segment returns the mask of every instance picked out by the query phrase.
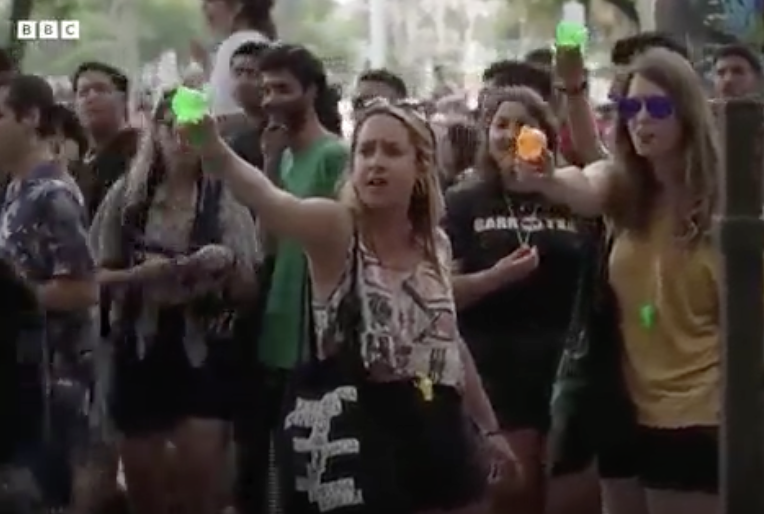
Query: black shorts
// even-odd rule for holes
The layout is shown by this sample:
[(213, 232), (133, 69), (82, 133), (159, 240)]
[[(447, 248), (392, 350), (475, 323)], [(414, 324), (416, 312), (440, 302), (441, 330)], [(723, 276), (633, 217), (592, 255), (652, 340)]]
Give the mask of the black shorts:
[(603, 479), (626, 478), (638, 478), (645, 488), (664, 490), (717, 493), (719, 484), (718, 429), (714, 427), (691, 427), (672, 429), (638, 427), (631, 442), (601, 451), (598, 457), (598, 464), (600, 475)]
[(491, 336), (464, 336), (470, 348), (485, 390), (491, 402), (502, 429), (509, 430), (533, 429), (543, 433), (548, 431), (550, 423), (550, 405), (552, 390), (562, 349), (562, 337), (558, 334), (508, 334), (502, 337)]
[(173, 429), (179, 422), (189, 418), (201, 418), (231, 420), (234, 411), (236, 394), (235, 358), (230, 346), (222, 341), (207, 346), (207, 360), (199, 367), (192, 367), (182, 343), (175, 340), (156, 340), (150, 346), (141, 360), (132, 344), (119, 344), (115, 347), (113, 380), (109, 401), (110, 415), (117, 429), (126, 436), (141, 436)]

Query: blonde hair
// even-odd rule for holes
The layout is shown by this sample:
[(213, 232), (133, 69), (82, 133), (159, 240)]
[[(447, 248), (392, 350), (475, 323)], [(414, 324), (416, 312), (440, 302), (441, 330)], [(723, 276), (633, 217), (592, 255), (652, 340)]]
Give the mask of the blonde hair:
[[(444, 265), (438, 256), (438, 227), (444, 212), (444, 202), (439, 185), (437, 140), (428, 122), (412, 109), (383, 102), (376, 102), (365, 110), (355, 126), (351, 141), (351, 154), (355, 154), (358, 134), (366, 121), (375, 116), (382, 115), (391, 117), (401, 122), (407, 129), (416, 154), (417, 175), (410, 202), (408, 215), (416, 239), (422, 242), (425, 259), (441, 273)], [(349, 207), (357, 219), (362, 218), (365, 207), (359, 198), (351, 180), (353, 160), (351, 156), (350, 163), (350, 172), (339, 190), (338, 200)]]

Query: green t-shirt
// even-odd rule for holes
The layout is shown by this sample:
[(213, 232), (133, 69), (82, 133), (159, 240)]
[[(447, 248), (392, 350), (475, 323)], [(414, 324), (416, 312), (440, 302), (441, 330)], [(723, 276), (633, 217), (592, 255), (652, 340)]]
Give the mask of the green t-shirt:
[[(258, 348), (259, 361), (270, 368), (292, 369), (302, 353), (305, 330), (305, 291), (307, 264), (302, 248), (294, 241), (282, 239), (277, 242), (271, 286), (267, 298)], [(342, 140), (331, 137), (327, 137), (316, 142), (309, 148), (295, 155), (289, 149), (283, 154), (280, 164), (280, 172), (284, 189), (300, 198), (315, 197), (333, 197), (346, 166), (349, 151)]]

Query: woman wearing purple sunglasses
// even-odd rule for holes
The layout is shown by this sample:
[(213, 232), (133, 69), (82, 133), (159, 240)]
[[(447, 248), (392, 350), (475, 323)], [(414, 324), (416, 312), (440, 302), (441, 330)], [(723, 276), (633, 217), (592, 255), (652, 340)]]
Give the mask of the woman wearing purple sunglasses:
[(608, 514), (672, 514), (676, 513), (715, 514), (718, 510), (718, 441), (720, 372), (717, 257), (709, 236), (717, 186), (716, 175), (721, 156), (711, 112), (699, 77), (686, 59), (665, 49), (652, 49), (637, 59), (630, 69), (617, 104), (612, 158), (584, 168), (552, 169), (551, 160), (539, 166), (521, 166), (521, 176), (542, 193), (584, 215), (605, 215), (613, 229), (613, 245), (609, 266), (610, 282), (620, 307), (620, 327), (623, 344), (622, 373), (629, 396), (635, 408), (636, 421), (633, 457), (620, 462), (624, 479), (604, 480), (603, 495)]

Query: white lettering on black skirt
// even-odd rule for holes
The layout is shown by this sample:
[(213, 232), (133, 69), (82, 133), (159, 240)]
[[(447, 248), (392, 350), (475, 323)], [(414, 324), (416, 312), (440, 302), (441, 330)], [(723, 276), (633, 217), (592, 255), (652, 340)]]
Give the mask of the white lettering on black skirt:
[(286, 430), (293, 427), (310, 428), (307, 438), (293, 438), (293, 452), (308, 455), (307, 476), (297, 478), (296, 487), (298, 491), (307, 493), (310, 501), (316, 504), (321, 512), (327, 512), (339, 508), (363, 504), (362, 491), (356, 487), (355, 479), (351, 477), (324, 481), (324, 477), (329, 459), (337, 456), (359, 454), (360, 450), (360, 442), (355, 438), (330, 439), (332, 420), (343, 413), (343, 402), (358, 402), (357, 388), (350, 386), (344, 386), (327, 393), (319, 400), (309, 400), (298, 398), (294, 410), (286, 416), (285, 423)]

